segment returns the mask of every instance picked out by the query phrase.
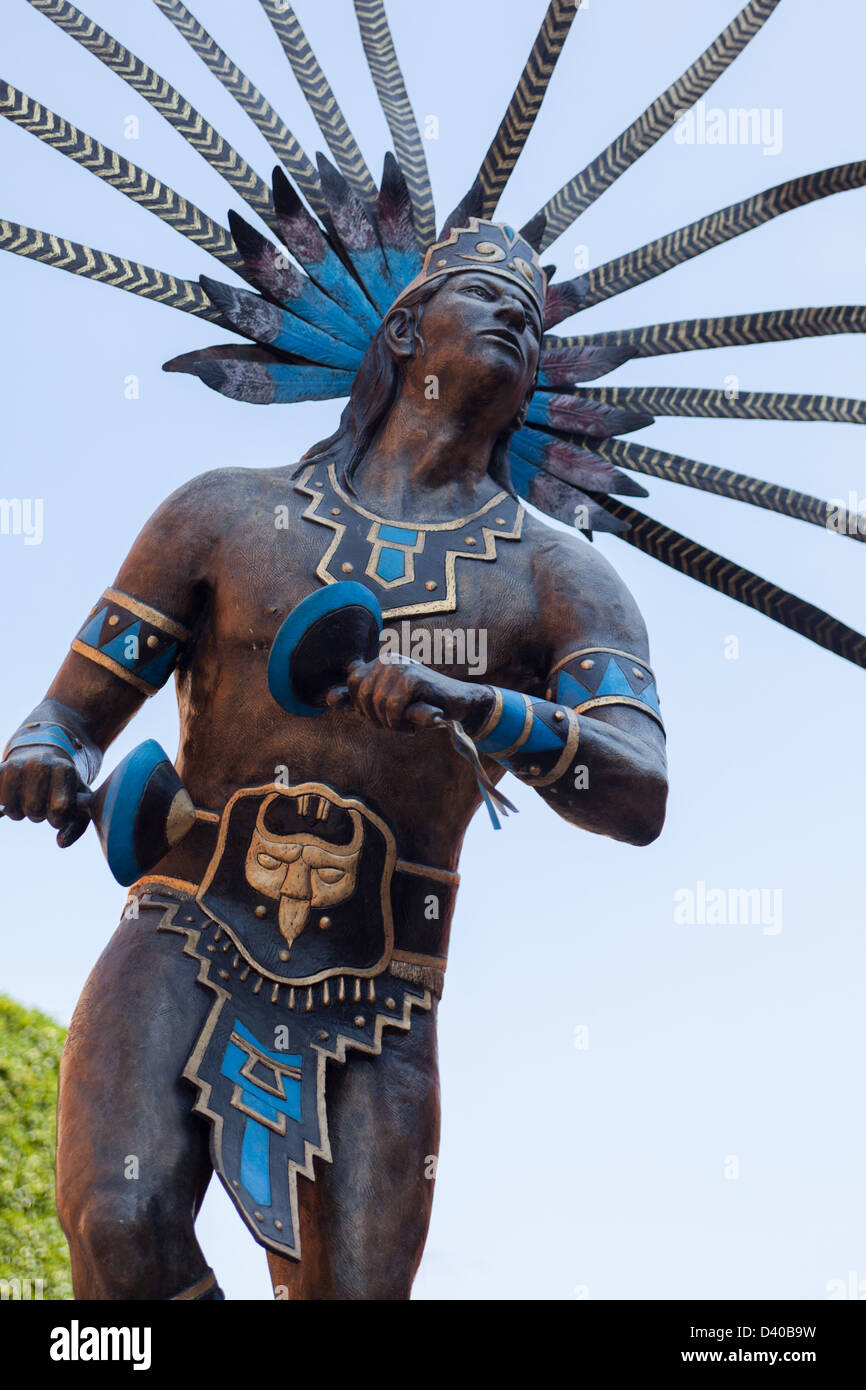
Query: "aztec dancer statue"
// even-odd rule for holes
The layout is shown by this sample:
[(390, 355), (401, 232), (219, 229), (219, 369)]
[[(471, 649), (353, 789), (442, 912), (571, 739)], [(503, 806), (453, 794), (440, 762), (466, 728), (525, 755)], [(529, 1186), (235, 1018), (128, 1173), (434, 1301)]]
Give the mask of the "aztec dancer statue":
[[(231, 210), (225, 228), (156, 178), (7, 83), (0, 83), (1, 114), (111, 184), (213, 255), (232, 279), (189, 280), (2, 219), (0, 248), (154, 299), (246, 338), (188, 353), (165, 364), (240, 402), (262, 404), (349, 398), (334, 433), (283, 468), (218, 470), (192, 479), (160, 507), (83, 623), (48, 693), (8, 742), (0, 772), (0, 809), (10, 819), (49, 820), (65, 847), (94, 819), (112, 871), (138, 900), (138, 916), (123, 920), (86, 984), (62, 1058), (56, 1187), (79, 1299), (221, 1299), (193, 1223), (214, 1170), (292, 1298), (407, 1299), (425, 1240), (434, 1186), (424, 1168), (439, 1139), (436, 1027), (463, 834), (482, 800), (493, 818), (511, 807), (496, 784), (510, 770), (570, 824), (640, 846), (660, 834), (666, 797), (664, 732), (644, 624), (624, 584), (588, 541), (602, 529), (863, 667), (866, 639), (819, 609), (653, 520), (631, 504), (648, 493), (633, 475), (667, 479), (824, 526), (828, 507), (817, 498), (620, 438), (664, 415), (866, 422), (866, 402), (830, 397), (594, 384), (633, 357), (865, 330), (864, 307), (790, 309), (560, 338), (550, 331), (560, 322), (798, 206), (866, 183), (866, 163), (804, 174), (569, 280), (539, 260), (549, 245), (694, 104), (771, 16), (779, 0), (751, 0), (686, 73), (519, 229), (494, 217), (577, 11), (577, 0), (551, 0), (519, 82), (472, 187), (438, 233), (423, 147), (380, 0), (353, 0), (366, 55), (394, 144), (377, 187), (289, 3), (260, 0), (332, 154), (311, 162), (279, 115), (179, 0), (153, 0), (261, 131), (279, 161), (269, 186), (170, 84), (67, 0), (26, 0), (140, 93), (228, 182), (266, 231)], [(182, 726), (176, 768), (152, 742), (137, 749), (93, 796), (88, 787), (114, 737), (173, 674)], [(457, 664), (381, 659), (379, 640), (404, 618), (433, 635), (468, 626), (490, 634), (485, 680)], [(140, 1182), (123, 1181), (122, 1155), (142, 1155)], [(524, 503), (583, 533), (550, 526)]]

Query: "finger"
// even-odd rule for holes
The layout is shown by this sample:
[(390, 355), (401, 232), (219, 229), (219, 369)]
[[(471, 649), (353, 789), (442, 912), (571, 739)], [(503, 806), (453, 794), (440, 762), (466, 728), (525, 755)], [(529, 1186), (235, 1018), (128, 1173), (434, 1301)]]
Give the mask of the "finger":
[(377, 662), (372, 668), (367, 670), (352, 693), (354, 707), (366, 718), (377, 727), (381, 727), (381, 722), (376, 705), (375, 695), (378, 684), (382, 677), (383, 668)]
[(71, 764), (58, 764), (52, 768), (49, 787), (47, 820), (56, 829), (62, 829), (68, 820), (75, 803), (75, 795), (79, 779), (76, 769)]
[(382, 713), (384, 722), (388, 728), (394, 730), (405, 728), (406, 722), (406, 711), (412, 698), (411, 693), (405, 680), (400, 679), (389, 684), (383, 703)]
[(3, 806), (5, 815), (16, 822), (23, 819), (24, 813), (21, 808), (20, 793), (22, 768), (20, 764), (12, 762), (6, 762), (0, 770), (0, 802)]
[(346, 685), (353, 703), (355, 695), (363, 679), (368, 673), (370, 669), (370, 664), (357, 660), (351, 663), (347, 669), (346, 676)]
[(380, 670), (377, 677), (373, 693), (373, 705), (378, 723), (382, 728), (399, 728), (402, 723), (402, 712), (410, 697), (405, 671), (401, 666), (387, 663), (380, 663)]
[(444, 716), (441, 709), (421, 701), (414, 701), (405, 711), (404, 719), (419, 728), (431, 728), (444, 724)]
[(79, 839), (85, 832), (90, 822), (90, 817), (79, 811), (75, 816), (57, 835), (57, 844), (62, 848), (69, 847)]
[(46, 818), (48, 807), (48, 796), (52, 769), (50, 765), (41, 761), (28, 763), (24, 769), (21, 787), (21, 806), (24, 813), (32, 822), (39, 823)]
[(326, 699), (327, 705), (331, 708), (346, 708), (351, 706), (351, 698), (349, 690), (346, 685), (333, 687), (327, 692)]

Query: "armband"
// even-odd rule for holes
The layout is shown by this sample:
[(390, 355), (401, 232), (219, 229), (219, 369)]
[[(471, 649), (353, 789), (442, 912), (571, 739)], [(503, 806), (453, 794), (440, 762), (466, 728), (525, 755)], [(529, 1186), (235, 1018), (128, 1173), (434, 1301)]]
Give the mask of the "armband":
[(547, 679), (546, 698), (557, 701), (573, 710), (579, 715), (600, 707), (623, 705), (638, 709), (649, 715), (664, 730), (660, 709), (654, 672), (645, 660), (610, 647), (591, 647), (572, 652), (554, 665)]
[(569, 768), (577, 751), (579, 740), (579, 721), (576, 713), (571, 709), (517, 692), (493, 687), (494, 705), (484, 725), (476, 733), (474, 740), (478, 752), (494, 758), (526, 784), (539, 789), (553, 786)]
[(115, 589), (108, 589), (97, 602), (72, 644), (72, 650), (104, 667), (147, 696), (155, 694), (168, 680), (190, 638), (190, 633), (185, 627), (153, 608)]

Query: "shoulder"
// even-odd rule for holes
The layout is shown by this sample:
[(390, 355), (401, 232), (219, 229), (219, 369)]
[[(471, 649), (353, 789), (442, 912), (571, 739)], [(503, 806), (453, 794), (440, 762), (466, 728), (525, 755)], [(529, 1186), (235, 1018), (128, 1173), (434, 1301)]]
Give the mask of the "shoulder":
[(259, 469), (247, 467), (231, 467), (211, 470), (200, 474), (180, 486), (159, 506), (148, 524), (148, 528), (163, 528), (170, 537), (183, 537), (188, 545), (213, 545), (233, 525), (264, 509), (273, 510), (274, 495), (288, 493), (291, 487), (290, 470)]
[(619, 647), (645, 658), (649, 655), (646, 627), (635, 599), (613, 565), (596, 546), (578, 533), (553, 528), (531, 514), (527, 519), (527, 537), (532, 547), (533, 580), (544, 634), (551, 648), (557, 648), (565, 639)]

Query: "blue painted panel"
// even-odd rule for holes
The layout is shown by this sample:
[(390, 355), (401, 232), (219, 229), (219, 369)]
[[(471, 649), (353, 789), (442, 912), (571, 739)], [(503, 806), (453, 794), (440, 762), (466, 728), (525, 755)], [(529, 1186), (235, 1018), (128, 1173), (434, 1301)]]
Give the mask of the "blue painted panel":
[(269, 1147), (270, 1135), (267, 1128), (251, 1118), (247, 1118), (242, 1142), (240, 1175), (242, 1183), (256, 1202), (264, 1206), (269, 1206), (271, 1201), (271, 1190), (269, 1170)]
[(418, 531), (414, 529), (409, 529), (387, 524), (381, 524), (379, 528), (378, 537), (383, 540), (391, 541), (401, 545), (414, 546), (418, 541)]
[(375, 570), (376, 575), (386, 581), (391, 581), (405, 577), (406, 571), (406, 555), (405, 551), (386, 548), (380, 551)]

